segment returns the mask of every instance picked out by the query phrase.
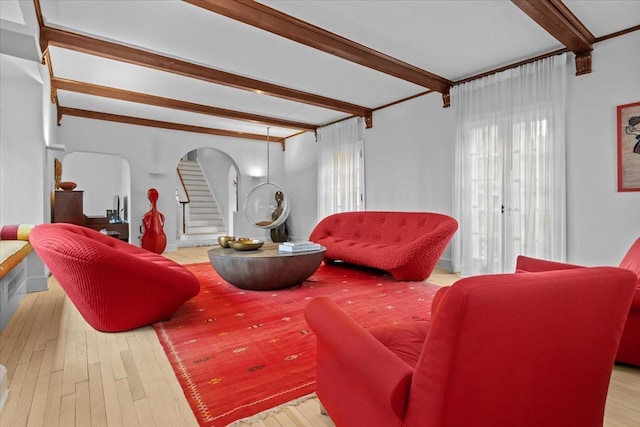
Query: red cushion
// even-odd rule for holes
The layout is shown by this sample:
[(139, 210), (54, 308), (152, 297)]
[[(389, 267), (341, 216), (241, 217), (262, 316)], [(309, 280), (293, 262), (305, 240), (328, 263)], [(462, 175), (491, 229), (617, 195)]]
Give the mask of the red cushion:
[(0, 240), (22, 240), (26, 241), (29, 240), (29, 235), (30, 231), (35, 227), (31, 224), (18, 224), (16, 225), (5, 225), (0, 228)]
[(423, 347), (428, 332), (431, 325), (430, 321), (417, 321), (413, 322), (375, 327), (366, 330), (371, 334), (387, 348), (411, 367), (415, 367)]

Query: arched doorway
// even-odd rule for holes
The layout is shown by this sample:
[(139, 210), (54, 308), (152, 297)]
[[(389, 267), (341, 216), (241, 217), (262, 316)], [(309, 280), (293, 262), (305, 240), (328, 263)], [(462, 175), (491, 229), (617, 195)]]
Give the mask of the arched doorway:
[(238, 167), (234, 160), (226, 153), (216, 149), (205, 147), (187, 152), (180, 160), (176, 180), (176, 188), (179, 212), (178, 247), (216, 244), (218, 236), (232, 234), (238, 209), (237, 196)]

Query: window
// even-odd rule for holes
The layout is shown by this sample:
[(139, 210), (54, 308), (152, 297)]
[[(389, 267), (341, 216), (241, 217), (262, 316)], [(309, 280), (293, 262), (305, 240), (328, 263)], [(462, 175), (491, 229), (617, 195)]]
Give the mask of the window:
[(565, 100), (564, 90), (566, 55), (549, 58), (454, 88), (452, 95), (457, 116), (454, 214), (460, 223), (460, 230), (454, 239), (454, 269), (468, 275), (513, 271), (516, 257), (520, 254), (564, 261), (566, 241), (565, 210), (564, 111)]
[(363, 118), (354, 118), (349, 120), (337, 123), (320, 129), (318, 141), (319, 145), (318, 170), (318, 220), (331, 214), (340, 212), (364, 210), (364, 143), (363, 139), (364, 123)]

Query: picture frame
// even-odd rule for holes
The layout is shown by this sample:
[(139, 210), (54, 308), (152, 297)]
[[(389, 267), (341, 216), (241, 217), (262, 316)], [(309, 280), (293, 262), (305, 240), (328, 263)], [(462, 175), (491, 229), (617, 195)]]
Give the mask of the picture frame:
[(618, 171), (618, 192), (640, 191), (640, 102), (631, 103), (617, 106), (617, 149)]

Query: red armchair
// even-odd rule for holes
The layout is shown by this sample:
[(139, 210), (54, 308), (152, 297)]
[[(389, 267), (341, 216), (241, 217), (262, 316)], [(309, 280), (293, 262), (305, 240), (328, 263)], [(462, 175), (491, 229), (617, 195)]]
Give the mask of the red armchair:
[(619, 362), (634, 365), (640, 367), (640, 238), (638, 238), (631, 247), (623, 259), (619, 266), (632, 271), (638, 276), (637, 286), (621, 339), (616, 359)]
[(612, 267), (601, 267), (527, 274), (490, 275), (467, 278), (439, 291), (432, 321), (393, 325), (365, 330), (355, 323), (330, 299), (320, 296), (310, 302), (305, 311), (307, 321), (318, 338), (317, 395), (337, 427), (394, 426), (507, 426), (530, 427), (602, 426), (606, 396), (614, 359), (637, 279), (632, 272)]
[(169, 319), (180, 306), (199, 292), (200, 286), (196, 277), (184, 267), (162, 256), (84, 227), (71, 224), (56, 223), (39, 225), (32, 230), (29, 237), (31, 244), (85, 320), (95, 329), (107, 332), (125, 331)]
[[(635, 273), (638, 278), (636, 289), (627, 318), (616, 357), (617, 362), (623, 363), (640, 367), (640, 238), (638, 238), (628, 251), (619, 266), (621, 268), (627, 269)], [(538, 259), (520, 256), (517, 261), (516, 270), (521, 272), (530, 271), (528, 272), (540, 271), (559, 270), (570, 268), (582, 268), (581, 266), (571, 265)]]

